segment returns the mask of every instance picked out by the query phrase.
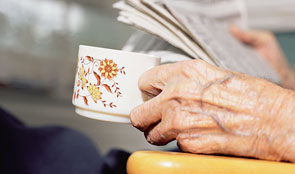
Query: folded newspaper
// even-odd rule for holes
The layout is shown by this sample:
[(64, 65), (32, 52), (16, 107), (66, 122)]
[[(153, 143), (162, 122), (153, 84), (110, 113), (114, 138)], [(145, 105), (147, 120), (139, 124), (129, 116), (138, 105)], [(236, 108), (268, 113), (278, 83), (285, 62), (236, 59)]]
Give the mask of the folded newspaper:
[(239, 5), (236, 0), (145, 0), (126, 0), (115, 3), (114, 8), (120, 9), (118, 20), (122, 22), (133, 26), (150, 34), (137, 33), (130, 38), (127, 44), (123, 49), (125, 50), (139, 52), (161, 56), (164, 63), (192, 59), (201, 59), (209, 63), (223, 68), (248, 74), (257, 77), (266, 79), (278, 84), (281, 81), (278, 75), (267, 61), (259, 55), (251, 48), (243, 44), (231, 35), (228, 30), (231, 23), (239, 23), (241, 18), (239, 11)]

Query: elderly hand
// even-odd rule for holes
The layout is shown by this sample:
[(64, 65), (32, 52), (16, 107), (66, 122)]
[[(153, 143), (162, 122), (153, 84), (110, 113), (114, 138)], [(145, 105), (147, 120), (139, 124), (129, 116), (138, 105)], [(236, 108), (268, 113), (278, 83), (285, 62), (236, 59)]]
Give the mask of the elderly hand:
[(289, 67), (288, 62), (285, 57), (280, 47), (277, 42), (275, 37), (271, 32), (263, 31), (255, 31), (253, 30), (245, 31), (241, 29), (234, 25), (233, 24), (230, 28), (231, 33), (238, 39), (246, 44), (250, 45), (251, 46), (263, 57), (270, 63), (279, 74), (282, 80), (282, 86), (287, 88), (294, 89), (295, 89), (295, 74), (293, 70)]
[(244, 74), (224, 70), (208, 64), (200, 60), (192, 60), (177, 63), (158, 66), (144, 73), (139, 80), (139, 87), (145, 97), (150, 100), (133, 109), (130, 115), (132, 124), (137, 128), (145, 133), (147, 141), (156, 145), (164, 145), (171, 141), (176, 139), (179, 146), (184, 152), (212, 154), (213, 153), (228, 154), (240, 156), (256, 157), (261, 159), (295, 161), (295, 119), (294, 115), (295, 111), (294, 91), (284, 89), (267, 81), (248, 76)]

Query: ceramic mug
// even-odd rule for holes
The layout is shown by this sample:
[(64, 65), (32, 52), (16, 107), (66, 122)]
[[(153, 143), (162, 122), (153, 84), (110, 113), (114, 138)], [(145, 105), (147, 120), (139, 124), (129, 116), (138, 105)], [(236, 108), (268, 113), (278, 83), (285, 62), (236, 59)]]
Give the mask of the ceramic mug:
[(100, 120), (123, 123), (130, 123), (129, 114), (134, 107), (143, 103), (142, 95), (138, 87), (138, 80), (141, 74), (151, 68), (160, 64), (161, 60), (159, 57), (148, 55), (130, 52), (95, 47), (80, 45), (79, 48), (79, 52), (72, 103), (75, 107), (75, 111), (80, 115), (91, 118)]

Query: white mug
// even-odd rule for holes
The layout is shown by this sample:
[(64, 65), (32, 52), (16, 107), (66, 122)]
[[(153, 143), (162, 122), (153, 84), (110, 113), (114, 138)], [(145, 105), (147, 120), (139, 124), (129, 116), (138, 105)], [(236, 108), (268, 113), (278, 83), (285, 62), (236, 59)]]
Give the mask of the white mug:
[(88, 46), (80, 45), (75, 81), (72, 103), (75, 107), (76, 112), (80, 115), (95, 119), (121, 123), (130, 123), (129, 115), (131, 110), (136, 106), (141, 104), (143, 101), (141, 93), (138, 87), (138, 80), (141, 74), (151, 68), (160, 64), (161, 60), (159, 57), (148, 55), (130, 52)]

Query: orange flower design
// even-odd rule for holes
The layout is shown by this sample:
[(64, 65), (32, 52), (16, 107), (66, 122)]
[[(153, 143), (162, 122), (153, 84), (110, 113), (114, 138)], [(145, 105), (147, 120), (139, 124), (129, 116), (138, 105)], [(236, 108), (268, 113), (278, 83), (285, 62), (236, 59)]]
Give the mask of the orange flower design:
[(99, 71), (100, 71), (102, 76), (106, 78), (110, 79), (116, 76), (118, 71), (117, 64), (114, 63), (112, 59), (104, 59), (104, 60), (100, 62), (100, 64)]
[[(109, 102), (104, 99), (104, 92), (109, 93), (109, 95), (113, 95), (118, 98), (122, 96), (118, 82), (116, 82), (116, 77), (120, 75), (126, 75), (125, 71), (125, 67), (118, 67), (116, 63), (111, 59), (106, 58), (102, 59), (95, 58), (88, 56), (78, 58), (78, 63), (76, 71), (77, 75), (77, 87), (75, 92), (74, 90), (74, 100), (80, 100), (84, 101), (85, 105), (90, 106), (89, 100), (95, 102), (93, 103), (101, 102), (104, 107), (108, 107), (113, 108), (118, 106), (112, 101)], [(87, 71), (84, 70), (87, 69)], [(85, 62), (86, 59), (86, 64)]]

